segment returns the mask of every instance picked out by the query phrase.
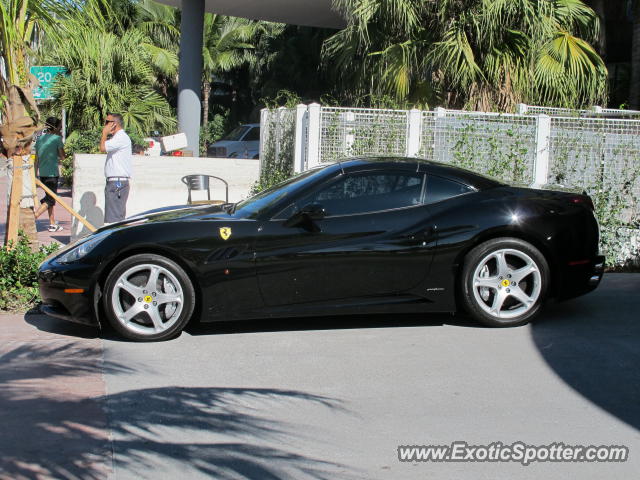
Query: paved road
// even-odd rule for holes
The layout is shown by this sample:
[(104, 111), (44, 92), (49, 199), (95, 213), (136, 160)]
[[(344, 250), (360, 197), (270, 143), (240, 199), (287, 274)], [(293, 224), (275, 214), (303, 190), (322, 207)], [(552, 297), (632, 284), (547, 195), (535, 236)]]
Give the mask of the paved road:
[[(11, 444), (10, 457), (3, 455), (3, 466), (13, 479), (37, 469), (61, 477), (133, 479), (215, 478), (232, 479), (514, 479), (635, 479), (640, 466), (640, 275), (610, 274), (594, 294), (549, 307), (535, 325), (503, 330), (478, 328), (461, 316), (338, 318), (190, 327), (179, 339), (161, 344), (132, 344), (114, 338), (96, 339), (90, 329), (67, 325), (39, 316), (28, 316), (14, 327), (12, 341), (0, 343), (4, 352), (0, 366), (0, 408), (5, 420), (13, 414), (24, 420), (20, 436), (14, 432), (19, 422), (10, 423), (10, 435), (0, 436), (0, 452)], [(448, 444), (458, 439), (474, 444), (504, 443), (626, 445), (631, 449), (629, 462), (614, 464), (540, 463), (531, 465), (484, 463), (400, 463), (397, 458), (398, 444)], [(50, 357), (58, 388), (46, 391), (43, 361)], [(26, 442), (37, 434), (41, 440), (32, 447)], [(41, 384), (21, 377), (44, 378)], [(23, 371), (8, 374), (20, 363)]]

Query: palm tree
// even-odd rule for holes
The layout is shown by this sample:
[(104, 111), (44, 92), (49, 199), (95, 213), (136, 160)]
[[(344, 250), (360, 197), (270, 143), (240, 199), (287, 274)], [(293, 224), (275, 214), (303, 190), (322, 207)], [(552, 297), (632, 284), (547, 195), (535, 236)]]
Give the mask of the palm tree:
[(52, 21), (52, 13), (60, 9), (54, 2), (45, 0), (0, 0), (0, 53), (5, 71), (0, 76), (0, 92), (5, 93), (8, 85), (26, 85), (28, 78), (28, 61), (32, 48), (33, 43), (37, 40), (43, 25)]
[(240, 18), (228, 17), (212, 14), (206, 14), (204, 19), (203, 40), (203, 69), (202, 122), (205, 127), (208, 122), (209, 101), (212, 81), (215, 76), (219, 76), (243, 65), (251, 63), (254, 59), (254, 46), (252, 42), (258, 33), (264, 29), (261, 23)]
[(321, 95), (330, 91), (334, 82), (328, 82), (324, 71), (321, 67), (321, 50), (324, 40), (335, 33), (335, 30), (291, 25), (270, 24), (266, 30), (260, 34), (256, 42), (256, 62), (251, 65), (250, 86), (253, 98), (257, 100), (275, 97), (282, 90), (298, 92), (305, 101), (309, 99), (318, 99)]
[(139, 30), (127, 30), (120, 36), (108, 31), (96, 31), (92, 29), (79, 29), (66, 35), (66, 49), (50, 49), (45, 56), (49, 61), (66, 66), (70, 74), (57, 82), (55, 88), (58, 94), (55, 103), (67, 109), (70, 129), (90, 129), (98, 127), (109, 111), (121, 112), (128, 128), (144, 136), (154, 129), (170, 130), (176, 123), (167, 101), (154, 90), (155, 77), (151, 56), (145, 48), (147, 38)]
[(3, 145), (11, 156), (16, 147), (26, 146), (30, 143), (33, 132), (38, 129), (39, 115), (37, 106), (32, 97), (31, 90), (35, 83), (29, 73), (29, 63), (33, 50), (39, 39), (44, 26), (54, 23), (54, 15), (61, 11), (60, 4), (52, 0), (0, 0), (0, 118), (4, 123), (1, 130)]
[(632, 50), (631, 65), (631, 75), (629, 97), (631, 109), (640, 109), (640, 0), (632, 0), (633, 24)]
[[(265, 28), (265, 24), (244, 19), (228, 17), (207, 13), (204, 20), (203, 37), (203, 89), (202, 114), (203, 126), (207, 125), (210, 93), (213, 77), (219, 76), (254, 60), (253, 52), (254, 46), (252, 42), (256, 35)], [(149, 51), (153, 56), (158, 72), (158, 83), (166, 97), (169, 85), (174, 86), (177, 82), (177, 57), (180, 34), (180, 17), (179, 10), (159, 4), (150, 0), (144, 0), (137, 4), (138, 19), (136, 27), (146, 34), (151, 41)]]
[(65, 66), (71, 74), (56, 83), (55, 90), (58, 94), (54, 104), (68, 110), (70, 129), (90, 129), (98, 127), (108, 111), (122, 112), (127, 128), (143, 136), (153, 129), (170, 130), (177, 124), (166, 99), (154, 90), (158, 70), (168, 74), (176, 70), (177, 58), (172, 52), (163, 52), (142, 30), (133, 28), (126, 29), (120, 25), (116, 16), (103, 9), (98, 0), (89, 0), (84, 3), (82, 10), (71, 12), (53, 28), (46, 31), (45, 47), (41, 57), (46, 61)]
[(151, 56), (156, 75), (156, 85), (164, 97), (168, 97), (169, 89), (177, 85), (178, 59), (178, 49), (180, 38), (180, 10), (149, 0), (143, 0), (136, 4), (137, 16), (135, 27), (143, 32), (149, 40), (145, 47)]
[(593, 11), (580, 0), (551, 0), (543, 2), (535, 0), (436, 0), (428, 2), (416, 2), (409, 0), (334, 0), (334, 4), (347, 18), (348, 26), (325, 42), (324, 50), (325, 58), (334, 64), (345, 84), (351, 84), (364, 93), (391, 94), (398, 100), (416, 103), (437, 103), (485, 110), (489, 109), (510, 110), (519, 102), (553, 105), (578, 106), (600, 102), (606, 97), (606, 67), (589, 42), (597, 39), (599, 23)]

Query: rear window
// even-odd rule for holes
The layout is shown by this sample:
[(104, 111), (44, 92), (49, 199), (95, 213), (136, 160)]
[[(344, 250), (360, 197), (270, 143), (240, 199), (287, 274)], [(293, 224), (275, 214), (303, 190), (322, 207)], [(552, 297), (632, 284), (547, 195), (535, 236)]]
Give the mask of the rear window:
[(468, 193), (473, 192), (474, 189), (461, 183), (441, 177), (430, 175), (427, 180), (425, 203), (434, 203)]

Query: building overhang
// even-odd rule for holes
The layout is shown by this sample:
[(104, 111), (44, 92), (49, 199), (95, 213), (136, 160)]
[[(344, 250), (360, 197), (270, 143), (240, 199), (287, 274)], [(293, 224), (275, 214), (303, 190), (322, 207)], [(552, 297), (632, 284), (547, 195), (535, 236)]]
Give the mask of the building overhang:
[[(222, 15), (269, 21), (297, 25), (341, 29), (347, 24), (344, 19), (339, 13), (332, 9), (332, 0), (205, 0), (205, 11)], [(156, 0), (160, 3), (180, 8), (184, 0)]]

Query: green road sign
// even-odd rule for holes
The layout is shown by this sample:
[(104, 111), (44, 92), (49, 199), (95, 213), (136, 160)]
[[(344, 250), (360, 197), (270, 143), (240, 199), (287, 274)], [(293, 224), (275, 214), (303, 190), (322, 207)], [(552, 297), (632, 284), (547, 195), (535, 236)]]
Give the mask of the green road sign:
[(66, 68), (62, 66), (32, 66), (30, 69), (30, 73), (38, 79), (40, 86), (33, 89), (34, 98), (38, 100), (44, 100), (53, 99), (54, 97), (51, 91), (51, 87), (54, 85), (57, 76), (66, 74)]

